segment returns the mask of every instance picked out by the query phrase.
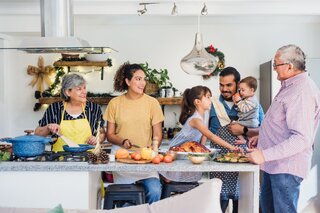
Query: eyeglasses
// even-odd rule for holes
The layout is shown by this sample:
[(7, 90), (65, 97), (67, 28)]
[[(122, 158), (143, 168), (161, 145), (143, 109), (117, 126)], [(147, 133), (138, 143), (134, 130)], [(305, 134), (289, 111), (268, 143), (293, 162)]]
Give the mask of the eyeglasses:
[(273, 63), (273, 68), (275, 69), (279, 66), (281, 66), (289, 64), (290, 63), (285, 63), (277, 64)]

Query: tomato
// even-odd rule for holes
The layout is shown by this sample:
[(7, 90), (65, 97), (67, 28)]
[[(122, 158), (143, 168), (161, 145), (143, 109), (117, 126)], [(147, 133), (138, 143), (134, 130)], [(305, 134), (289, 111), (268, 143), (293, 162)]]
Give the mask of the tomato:
[(138, 153), (136, 153), (133, 158), (133, 159), (137, 161), (141, 160), (141, 155)]
[(168, 155), (166, 155), (163, 160), (165, 163), (171, 163), (173, 160), (172, 156)]
[(156, 158), (155, 156), (152, 160), (152, 163), (157, 164), (158, 164), (162, 161), (161, 160), (160, 158), (156, 156)]
[(130, 155), (133, 160), (134, 158), (138, 153), (139, 152), (132, 152), (134, 153), (130, 153), (132, 154)]
[(164, 157), (162, 154), (159, 154), (155, 157), (159, 157), (161, 162), (163, 161)]

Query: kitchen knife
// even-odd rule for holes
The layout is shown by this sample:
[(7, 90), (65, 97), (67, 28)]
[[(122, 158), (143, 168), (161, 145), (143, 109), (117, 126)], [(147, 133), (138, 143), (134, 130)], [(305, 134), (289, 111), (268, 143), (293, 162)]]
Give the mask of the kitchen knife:
[(137, 148), (142, 148), (140, 146), (133, 144), (131, 144), (131, 146)]
[(75, 142), (59, 133), (58, 131), (56, 134), (57, 135), (70, 147), (79, 147), (79, 145)]

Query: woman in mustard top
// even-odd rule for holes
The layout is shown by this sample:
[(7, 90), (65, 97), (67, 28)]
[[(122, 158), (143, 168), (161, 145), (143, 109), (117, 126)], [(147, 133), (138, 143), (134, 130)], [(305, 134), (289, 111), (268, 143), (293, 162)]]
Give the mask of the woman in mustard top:
[[(146, 76), (140, 65), (136, 64), (130, 64), (126, 63), (120, 67), (115, 76), (114, 81), (114, 90), (120, 92), (127, 91), (124, 94), (114, 98), (108, 104), (104, 117), (107, 122), (107, 140), (113, 144), (111, 152), (114, 152), (121, 147), (127, 149), (134, 149), (133, 144), (143, 147), (151, 146), (152, 137), (158, 137), (160, 143), (161, 142), (162, 136), (162, 124), (164, 117), (159, 102), (154, 98), (144, 93), (144, 89), (146, 84)], [(115, 183), (121, 183), (126, 184), (138, 182), (142, 184), (146, 191), (146, 202), (151, 203), (159, 200), (161, 196), (161, 186), (158, 173), (156, 172), (113, 172)]]
[[(49, 106), (35, 131), (35, 134), (43, 136), (47, 136), (58, 132), (66, 137), (79, 144), (88, 144), (95, 145), (97, 141), (95, 137), (99, 121), (101, 121), (100, 126), (100, 142), (103, 142), (105, 138), (104, 123), (100, 106), (95, 103), (87, 101), (86, 81), (83, 77), (77, 74), (67, 74), (62, 78), (61, 90), (60, 94), (63, 101), (54, 103)], [(67, 145), (60, 138), (53, 144), (52, 151), (63, 151), (63, 145)]]

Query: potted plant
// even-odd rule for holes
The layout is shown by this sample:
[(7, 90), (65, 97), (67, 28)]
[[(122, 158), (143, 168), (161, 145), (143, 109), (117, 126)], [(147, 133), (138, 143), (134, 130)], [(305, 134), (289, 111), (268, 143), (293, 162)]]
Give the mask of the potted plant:
[(147, 80), (147, 84), (145, 90), (146, 94), (154, 95), (158, 93), (159, 88), (170, 88), (172, 87), (172, 83), (170, 82), (167, 69), (158, 69), (160, 70), (150, 68), (147, 62), (144, 63), (146, 64), (140, 64), (140, 65), (143, 69), (145, 72)]

